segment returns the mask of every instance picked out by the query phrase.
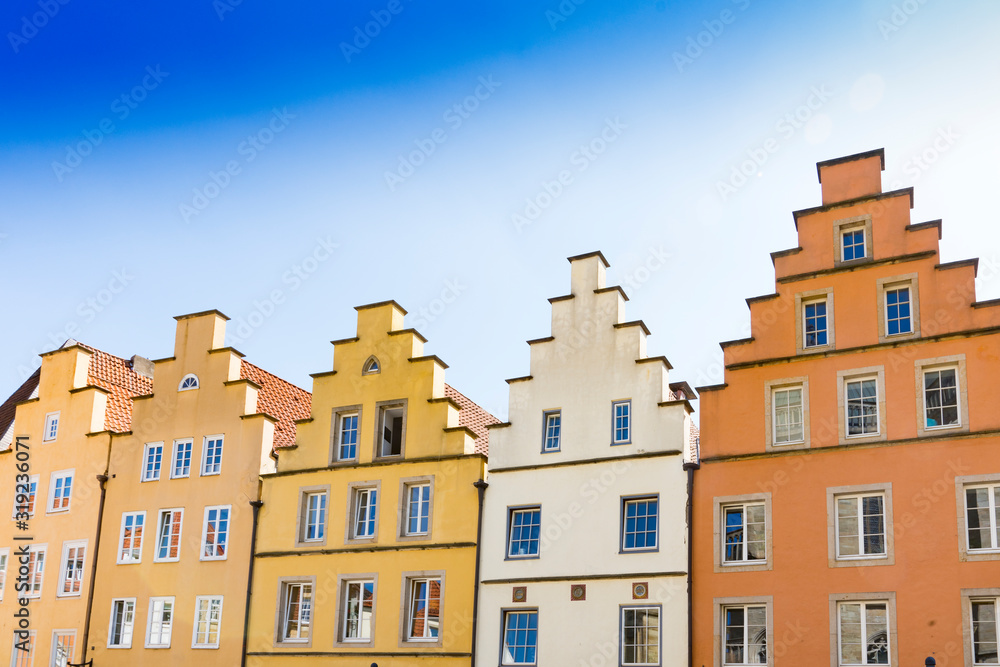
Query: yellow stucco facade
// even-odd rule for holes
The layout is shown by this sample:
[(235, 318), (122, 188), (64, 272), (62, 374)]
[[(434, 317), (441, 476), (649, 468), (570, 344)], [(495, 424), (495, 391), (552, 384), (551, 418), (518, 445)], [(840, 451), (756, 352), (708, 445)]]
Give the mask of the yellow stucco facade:
[(249, 378), (241, 353), (224, 346), (226, 317), (216, 311), (178, 317), (174, 356), (155, 361), (155, 392), (135, 399), (131, 433), (113, 437), (90, 643), (96, 665), (240, 665), (253, 519), (252, 501), (258, 500), (261, 465), (273, 468), (271, 452), (277, 418), (259, 409), (262, 381)]
[[(132, 371), (128, 361), (72, 343), (43, 356), (36, 394), (17, 405), (11, 432), (11, 446), (0, 454), (0, 511), (11, 517), (0, 525), (0, 596), (0, 661), (19, 666), (61, 664), (81, 660), (101, 495), (101, 482), (109, 457), (112, 436), (108, 423), (114, 416), (127, 422), (129, 394), (149, 383)], [(106, 381), (117, 373), (122, 386)], [(20, 484), (30, 481), (30, 498), (24, 495), (29, 488)], [(15, 630), (30, 633), (16, 638)]]
[(446, 393), (445, 364), (435, 356), (423, 356), (423, 336), (403, 325), (405, 311), (393, 301), (358, 308), (357, 337), (335, 342), (334, 370), (314, 375), (312, 415), (298, 424), (296, 445), (279, 450), (277, 472), (264, 474), (248, 637), (248, 665), (284, 666), (309, 664), (402, 666), (407, 665), (468, 665), (471, 654), (479, 496), (475, 483), (485, 477), (485, 455), (476, 451), (475, 433), (459, 423), (460, 405)]

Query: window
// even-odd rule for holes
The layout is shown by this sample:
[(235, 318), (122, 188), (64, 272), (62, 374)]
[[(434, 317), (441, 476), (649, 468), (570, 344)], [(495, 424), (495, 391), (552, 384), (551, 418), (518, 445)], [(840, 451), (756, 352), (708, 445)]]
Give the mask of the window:
[(141, 561), (141, 551), (145, 516), (145, 512), (133, 512), (129, 513), (123, 513), (121, 527), (117, 562), (120, 564), (137, 563)]
[(536, 665), (538, 614), (537, 610), (504, 611), (504, 622), (502, 656), (501, 665)]
[(185, 391), (199, 388), (200, 384), (197, 376), (193, 374), (188, 374), (183, 377), (179, 385), (178, 391)]
[(886, 601), (875, 601), (869, 602), (852, 601), (838, 603), (838, 623), (839, 665), (888, 665), (890, 653), (889, 642), (889, 624), (888, 605)]
[(204, 524), (203, 528), (201, 560), (225, 560), (228, 553), (228, 541), (231, 506), (205, 507)]
[(803, 386), (796, 386), (777, 389), (773, 390), (772, 402), (773, 444), (780, 445), (804, 442)]
[(301, 522), (303, 526), (300, 538), (300, 542), (325, 542), (325, 537), (328, 495), (326, 491), (303, 494), (302, 512), (304, 520)]
[(75, 650), (76, 630), (55, 630), (53, 634), (52, 646), (50, 663), (51, 667), (67, 667), (68, 664), (73, 662)]
[(824, 346), (828, 344), (827, 305), (826, 300), (822, 301), (816, 301), (804, 304), (803, 308), (804, 328), (804, 348)]
[(960, 425), (958, 389), (958, 368), (946, 368), (944, 369), (927, 370), (923, 372), (924, 384), (924, 395), (925, 425), (926, 429), (951, 427)]
[(622, 444), (630, 442), (630, 401), (618, 401), (613, 403), (613, 444)]
[(56, 440), (58, 433), (58, 429), (60, 416), (60, 412), (54, 412), (46, 415), (45, 418), (43, 441), (52, 441)]
[(0, 601), (2, 601), (5, 589), (6, 577), (8, 566), (10, 552), (10, 548), (0, 549)]
[(375, 584), (374, 580), (344, 580), (342, 584), (343, 598), (341, 614), (342, 621), (341, 642), (370, 642), (372, 638), (372, 631), (374, 612), (374, 600)]
[(377, 516), (377, 498), (378, 492), (376, 488), (363, 488), (355, 490), (354, 507), (354, 516), (353, 539), (367, 539), (374, 538), (376, 534)]
[(68, 597), (81, 595), (86, 551), (86, 541), (64, 542), (63, 547), (60, 582), (57, 592), (57, 597)]
[(970, 552), (978, 551), (983, 552), (1000, 551), (1000, 535), (998, 535), (998, 520), (1000, 520), (1000, 484), (993, 482), (992, 484), (971, 486), (966, 486), (964, 490), (965, 504), (967, 547)]
[(156, 554), (153, 562), (167, 562), (179, 560), (179, 550), (181, 537), (183, 514), (183, 509), (160, 510), (158, 517)]
[(33, 475), (27, 476), (21, 475), (17, 475), (15, 485), (15, 495), (13, 513), (14, 519), (25, 519), (34, 516), (39, 475)]
[(36, 634), (35, 630), (28, 630), (28, 639), (24, 639), (16, 630), (13, 637), (11, 663), (12, 667), (32, 667), (33, 663)]
[(723, 641), (723, 665), (768, 664), (767, 605), (748, 604), (723, 607), (724, 634)]
[(654, 665), (660, 665), (660, 632), (659, 607), (624, 607), (621, 611), (621, 640), (622, 644), (621, 659), (621, 664), (625, 666)]
[(856, 436), (877, 435), (879, 431), (879, 403), (877, 378), (873, 377), (849, 381), (845, 383), (846, 391), (845, 400), (847, 428), (847, 437)]
[(173, 462), (171, 470), (171, 478), (185, 478), (190, 476), (190, 472), (193, 444), (193, 440), (180, 440), (174, 442)]
[(145, 445), (144, 461), (141, 482), (154, 481), (159, 480), (162, 459), (163, 447), (163, 443), (154, 443)]
[(766, 543), (766, 505), (762, 502), (727, 506), (723, 508), (723, 523), (725, 531), (723, 538), (723, 562), (740, 564), (767, 560)]
[(303, 582), (284, 584), (281, 631), (280, 638), (281, 642), (305, 643), (309, 642), (311, 635), (312, 584)]
[(507, 558), (536, 557), (540, 554), (540, 506), (530, 508), (509, 510), (508, 546), (507, 553)]
[(881, 493), (836, 497), (836, 524), (837, 558), (847, 558), (881, 556), (887, 554), (886, 545), (885, 497)]
[(407, 640), (437, 640), (440, 635), (440, 613), (442, 580), (438, 578), (409, 579), (409, 589), (407, 617)]
[(898, 287), (885, 290), (886, 324), (886, 335), (890, 336), (895, 335), (912, 333), (910, 287)]
[(998, 602), (1000, 602), (1000, 589), (961, 589), (963, 611), (962, 615), (965, 652), (965, 665), (998, 665), (998, 638), (1000, 631), (998, 624)]
[(57, 512), (68, 511), (70, 507), (70, 503), (74, 471), (60, 471), (52, 473), (50, 480), (50, 495), (48, 505), (48, 512)]
[(131, 648), (134, 620), (135, 598), (112, 600), (112, 605), (108, 639), (108, 648)]
[(658, 500), (655, 496), (645, 498), (623, 499), (622, 540), (622, 550), (626, 551), (655, 549), (657, 545), (658, 521)]
[(201, 475), (215, 475), (221, 473), (221, 463), (223, 451), (223, 438), (220, 434), (219, 436), (205, 436), (203, 449), (204, 453), (202, 469)]
[(357, 446), (359, 431), (359, 413), (339, 415), (339, 432), (337, 458), (336, 460), (343, 461), (357, 460)]
[(560, 451), (561, 446), (561, 411), (547, 411), (543, 415), (544, 426), (543, 443), (542, 452), (548, 452)]
[(844, 232), (842, 236), (842, 245), (843, 261), (850, 261), (866, 257), (865, 228), (860, 228)]
[(377, 445), (377, 457), (402, 456), (405, 434), (405, 405), (397, 404), (380, 405), (377, 434), (378, 438)]
[(206, 597), (198, 596), (196, 600), (196, 610), (192, 644), (192, 648), (219, 648), (219, 642), (223, 597)]
[(362, 374), (365, 375), (372, 374), (376, 374), (380, 373), (380, 365), (378, 360), (374, 355), (368, 358), (363, 366)]
[(406, 485), (406, 501), (404, 536), (420, 536), (429, 534), (431, 485), (427, 483)]
[(149, 604), (146, 639), (145, 648), (169, 648), (171, 643), (173, 616), (174, 597), (150, 597)]
[[(28, 547), (28, 551), (27, 555), (28, 561), (26, 565), (27, 569), (27, 575), (23, 581), (25, 586), (23, 590), (24, 597), (31, 598), (38, 598), (41, 596), (46, 556), (46, 545), (33, 545)], [(22, 561), (22, 566), (25, 565)]]

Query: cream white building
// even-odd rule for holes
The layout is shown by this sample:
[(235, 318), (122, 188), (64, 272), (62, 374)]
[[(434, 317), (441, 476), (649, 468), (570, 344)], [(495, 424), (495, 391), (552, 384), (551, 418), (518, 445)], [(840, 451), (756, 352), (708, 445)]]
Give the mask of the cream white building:
[(510, 380), (509, 422), (491, 427), (490, 473), (484, 503), (476, 660), (478, 664), (559, 666), (662, 665), (686, 661), (688, 650), (687, 471), (693, 392), (686, 383), (669, 383), (667, 358), (646, 356), (646, 325), (624, 319), (625, 292), (619, 287), (605, 287), (606, 261), (600, 251), (571, 258), (571, 294), (552, 299), (552, 336), (530, 341), (530, 375)]

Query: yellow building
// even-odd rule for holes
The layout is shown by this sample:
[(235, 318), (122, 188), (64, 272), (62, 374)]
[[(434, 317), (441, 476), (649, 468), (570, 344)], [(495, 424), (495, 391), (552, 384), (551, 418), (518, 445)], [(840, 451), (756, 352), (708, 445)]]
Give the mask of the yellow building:
[(62, 348), (42, 355), (42, 367), (0, 407), (0, 507), (12, 517), (0, 527), (0, 661), (9, 659), (12, 667), (60, 666), (80, 661), (87, 638), (88, 603), (93, 581), (93, 566), (103, 493), (101, 488), (107, 468), (113, 434), (130, 430), (131, 397), (151, 390), (151, 362), (136, 356), (128, 361), (69, 340)]
[(244, 361), (240, 352), (224, 346), (226, 316), (216, 311), (178, 317), (174, 356), (155, 361), (155, 391), (134, 399), (133, 431), (112, 438), (105, 506), (89, 644), (95, 665), (239, 665), (242, 655), (255, 502), (259, 499), (259, 472), (273, 468), (272, 447), (294, 442), (295, 419), (309, 415), (310, 394)]
[(299, 423), (295, 446), (279, 450), (277, 471), (263, 475), (262, 507), (254, 562), (247, 664), (272, 666), (314, 664), (399, 666), (404, 665), (467, 665), (471, 659), (480, 490), (475, 485), (485, 477), (487, 436), (484, 426), (497, 420), (444, 383), (445, 365), (437, 356), (423, 356), (423, 336), (403, 326), (404, 310), (392, 301), (358, 307), (357, 337), (335, 342), (334, 370), (314, 375), (312, 415)]

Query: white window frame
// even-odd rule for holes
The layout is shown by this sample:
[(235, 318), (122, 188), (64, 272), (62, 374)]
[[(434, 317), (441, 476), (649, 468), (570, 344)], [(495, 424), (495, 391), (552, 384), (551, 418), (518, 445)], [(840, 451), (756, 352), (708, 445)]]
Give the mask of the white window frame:
[[(48, 560), (47, 553), (47, 544), (29, 545), (28, 550), (29, 554), (34, 554), (34, 559), (29, 558), (28, 591), (19, 591), (22, 597), (33, 599), (40, 598), (44, 587), (44, 582), (45, 566)], [(37, 576), (38, 580), (38, 590), (34, 591), (35, 585), (31, 580)], [(41, 567), (37, 564), (41, 561)], [(42, 556), (39, 560), (39, 554)]]
[[(841, 494), (834, 496), (836, 517), (834, 522), (835, 526), (835, 536), (836, 556), (838, 560), (852, 560), (878, 558), (888, 558), (888, 547), (886, 534), (890, 529), (886, 521), (886, 495), (882, 492), (867, 492), (869, 493)], [(865, 536), (865, 523), (863, 514), (863, 500), (877, 498), (881, 500), (882, 539), (884, 552), (880, 553), (864, 553)], [(840, 530), (841, 518), (839, 514), (840, 505), (841, 501), (852, 501), (856, 513), (854, 517), (857, 530), (858, 554), (841, 554), (841, 537)]]
[[(827, 488), (828, 567), (849, 567), (893, 565), (895, 561), (892, 483), (885, 483)], [(839, 535), (838, 500), (846, 498), (856, 498), (882, 495), (883, 521), (885, 554), (876, 554), (840, 555)], [(859, 553), (863, 540), (863, 522), (860, 515), (857, 519), (859, 530)]]
[[(612, 402), (612, 445), (621, 445), (630, 444), (632, 441), (631, 399), (617, 400)], [(624, 417), (626, 422), (624, 429), (626, 432), (624, 439), (618, 439), (618, 433), (617, 422), (618, 416), (617, 414), (619, 405), (626, 408)]]
[[(201, 476), (212, 476), (221, 474), (224, 450), (224, 441), (225, 439), (223, 434), (205, 436), (203, 440), (202, 460), (201, 469)], [(219, 441), (218, 452), (218, 470), (209, 470), (209, 443)]]
[[(374, 459), (400, 459), (405, 458), (408, 414), (408, 403), (407, 399), (397, 400), (385, 401), (377, 403)], [(383, 449), (386, 412), (401, 410), (399, 454), (384, 454)]]
[[(891, 338), (904, 337), (912, 335), (915, 329), (913, 306), (913, 289), (909, 283), (902, 283), (900, 284), (887, 285), (883, 287), (883, 320), (885, 329), (885, 338)], [(906, 302), (909, 308), (909, 313), (906, 317), (909, 324), (909, 330), (892, 333), (889, 332), (889, 325), (890, 321), (888, 296), (890, 292), (897, 292), (905, 289), (908, 293)], [(897, 316), (897, 322), (903, 319)], [(899, 303), (897, 300), (897, 307)]]
[[(158, 510), (157, 515), (156, 529), (154, 547), (153, 563), (166, 562), (179, 562), (183, 543), (182, 535), (183, 529), (184, 508), (166, 508)], [(161, 534), (164, 523), (164, 518), (167, 513), (180, 513), (180, 519), (178, 523), (177, 557), (160, 557), (160, 546)], [(168, 545), (168, 554), (169, 552), (169, 543)]]
[(17, 648), (17, 643), (20, 639), (15, 632), (12, 639), (11, 667), (31, 667), (35, 656), (36, 642), (36, 630), (28, 630), (28, 656), (24, 657), (22, 652)]
[[(72, 663), (75, 657), (77, 632), (75, 629), (56, 629), (52, 631), (52, 646), (50, 654), (50, 667), (66, 667), (67, 663)], [(59, 660), (58, 651), (61, 645), (60, 638), (64, 637), (72, 637), (72, 641), (71, 648), (68, 655), (65, 660)]]
[[(955, 477), (958, 536), (960, 562), (970, 561), (1000, 560), (1000, 523), (997, 519), (996, 511), (1000, 504), (1000, 472), (994, 474), (959, 476)], [(971, 548), (969, 542), (969, 512), (967, 491), (976, 489), (988, 489), (989, 499), (989, 507), (976, 509), (987, 509), (989, 513), (991, 546), (987, 548)]]
[[(145, 443), (141, 464), (140, 477), (141, 482), (157, 481), (161, 478), (163, 458), (164, 442)], [(158, 447), (160, 451), (160, 459), (159, 464), (152, 474), (147, 475), (148, 469), (149, 456), (152, 449)]]
[[(330, 485), (325, 486), (303, 487), (299, 489), (300, 496), (296, 532), (296, 546), (322, 546), (326, 544), (329, 528), (330, 504)], [(313, 497), (320, 497), (324, 498), (322, 510), (316, 509), (317, 513), (322, 512), (322, 520), (314, 524), (323, 532), (316, 537), (309, 538), (309, 530), (312, 525), (310, 504)]]
[[(828, 302), (826, 298), (803, 300), (801, 313), (803, 338), (802, 344), (804, 349), (816, 349), (829, 346), (830, 342), (830, 315)], [(813, 316), (814, 319), (824, 318), (825, 322), (825, 329), (818, 329), (814, 332), (808, 331), (808, 323), (809, 317), (807, 311), (808, 307), (817, 305), (823, 303), (825, 312), (822, 316), (818, 315)], [(825, 335), (826, 342), (820, 343), (818, 342), (812, 345), (808, 344), (808, 337), (810, 333), (815, 334), (818, 340), (819, 332)]]
[(9, 571), (10, 559), (10, 550), (9, 546), (4, 548), (0, 549), (0, 602), (3, 601), (6, 585), (7, 576)]
[[(193, 438), (174, 439), (173, 448), (170, 465), (170, 479), (176, 479), (189, 478), (192, 465), (194, 459), (193, 454)], [(177, 470), (178, 456), (183, 445), (187, 445), (188, 449), (187, 467), (185, 474), (177, 474)]]
[[(232, 532), (232, 505), (218, 505), (214, 506), (206, 506), (204, 510), (202, 536), (201, 543), (200, 560), (205, 561), (227, 560), (229, 552), (229, 539)], [(209, 521), (209, 515), (212, 510), (219, 512), (216, 520), (216, 524), (222, 521), (221, 513), (225, 510), (225, 514), (226, 529), (224, 533), (224, 539), (222, 543), (223, 549), (223, 555), (206, 555)], [(217, 526), (215, 530), (216, 539), (215, 548), (219, 546), (218, 537), (220, 533)]]
[[(56, 592), (56, 596), (60, 598), (81, 597), (84, 589), (84, 579), (86, 571), (86, 562), (88, 547), (88, 540), (76, 540), (63, 542), (62, 552), (59, 571), (59, 580)], [(79, 591), (75, 592), (65, 592), (64, 587), (68, 580), (68, 569), (70, 565), (69, 552), (72, 549), (83, 549), (83, 561), (75, 578), (79, 581)]]
[(969, 553), (1000, 553), (1000, 529), (998, 529), (996, 518), (1000, 512), (1000, 482), (978, 484), (969, 484), (964, 486), (964, 491), (980, 489), (986, 489), (988, 493), (988, 508), (990, 519), (990, 539), (991, 545), (988, 547), (972, 548), (969, 542), (969, 530), (968, 515), (969, 511), (967, 494), (963, 493), (963, 502), (965, 513), (965, 520), (962, 524), (964, 529), (966, 548)]
[[(112, 598), (111, 605), (107, 643), (107, 649), (131, 649), (135, 628), (135, 615), (136, 597), (130, 598)], [(122, 618), (123, 623), (122, 630), (124, 636), (125, 622), (126, 618), (130, 617), (128, 639), (127, 643), (112, 644), (112, 640), (115, 627), (116, 611), (116, 603), (120, 602), (124, 604)]]
[[(922, 389), (921, 393), (922, 407), (920, 417), (924, 431), (931, 432), (946, 430), (959, 429), (963, 428), (962, 372), (957, 364), (949, 364), (945, 365), (925, 367), (921, 368)], [(926, 376), (931, 373), (939, 373), (945, 371), (952, 371), (955, 375), (955, 384), (957, 423), (929, 426), (927, 422), (927, 399)]]
[[(28, 495), (31, 509), (27, 513), (27, 517), (33, 517), (37, 511), (39, 474), (29, 475), (28, 487), (29, 491)], [(12, 518), (16, 520), (19, 513), (19, 507), (26, 507), (23, 505), (18, 505), (17, 496), (24, 494), (19, 494), (17, 490), (18, 483), (15, 481), (14, 490), (14, 506), (12, 512)], [(31, 491), (33, 485), (34, 492)]]
[[(279, 622), (277, 644), (282, 645), (294, 645), (302, 647), (311, 646), (313, 636), (315, 628), (314, 619), (316, 588), (314, 578), (283, 578), (280, 582), (281, 589), (280, 593)], [(288, 624), (290, 615), (291, 591), (296, 588), (300, 589), (299, 598), (298, 637), (291, 637), (288, 633)], [(305, 622), (303, 622), (303, 603), (307, 588), (309, 600)], [(307, 637), (301, 637), (303, 625), (307, 627)]]
[[(864, 612), (868, 604), (884, 604), (886, 608), (887, 622), (886, 632), (887, 636), (888, 667), (896, 667), (900, 664), (898, 660), (898, 646), (896, 627), (896, 600), (894, 592), (878, 593), (830, 594), (830, 630), (831, 638), (835, 645), (831, 647), (832, 659), (832, 664), (837, 667), (859, 667), (858, 665), (844, 663), (842, 658), (841, 607), (846, 604), (862, 604), (862, 639), (866, 636), (864, 629), (866, 624)], [(861, 663), (861, 665), (885, 664), (887, 663)]]
[[(47, 513), (58, 513), (70, 511), (72, 502), (72, 489), (75, 478), (75, 469), (54, 471), (50, 476), (50, 480), (46, 510)], [(62, 496), (66, 501), (66, 506), (58, 508), (54, 507), (55, 499), (55, 494), (58, 480), (64, 480), (68, 478), (70, 482), (69, 494)], [(63, 490), (65, 493), (65, 481), (63, 484)]]
[[(364, 487), (354, 489), (352, 514), (351, 539), (356, 540), (372, 540), (376, 538), (378, 533), (379, 499), (380, 494), (377, 487)], [(363, 523), (364, 530), (369, 532), (362, 533), (358, 529), (363, 526), (360, 517), (363, 508), (365, 513), (365, 519)]]
[[(146, 516), (146, 511), (135, 511), (133, 512), (123, 512), (121, 520), (117, 554), (116, 559), (117, 564), (133, 564), (140, 563), (142, 559), (142, 549), (146, 540), (146, 531), (147, 527)], [(122, 560), (122, 554), (124, 547), (125, 534), (127, 517), (142, 517), (142, 533), (139, 537), (139, 552), (138, 557), (133, 560)], [(130, 552), (135, 542), (135, 521), (133, 521)]]
[[(444, 625), (445, 577), (444, 572), (407, 572), (403, 574), (404, 584), (404, 600), (405, 606), (401, 615), (402, 627), (402, 638), (404, 643), (409, 644), (431, 645), (441, 646), (444, 634)], [(439, 581), (439, 601), (438, 632), (437, 636), (429, 636), (415, 637), (410, 635), (414, 613), (416, 584), (423, 582), (428, 583), (428, 595), (431, 581)], [(425, 631), (430, 625), (425, 620)], [(425, 612), (425, 618), (429, 618), (429, 614)], [(430, 603), (426, 608), (430, 609)]]
[[(768, 534), (769, 530), (769, 507), (765, 499), (741, 502), (727, 503), (720, 506), (721, 514), (720, 518), (721, 536), (720, 552), (721, 562), (724, 567), (739, 567), (766, 564), (770, 559)], [(748, 539), (748, 509), (760, 507), (764, 513), (763, 540), (765, 553), (763, 558), (755, 559), (749, 558)], [(726, 519), (727, 512), (737, 508), (742, 511), (742, 521), (743, 539), (741, 545), (743, 557), (739, 559), (727, 559), (727, 531), (728, 525)]]
[[(543, 414), (542, 453), (549, 453), (561, 451), (561, 438), (562, 434), (561, 409), (545, 410)], [(550, 434), (550, 422), (557, 419), (558, 423), (555, 425), (556, 433), (553, 437)], [(550, 446), (550, 442), (555, 442), (554, 446)]]
[[(376, 619), (377, 603), (377, 575), (373, 574), (366, 575), (341, 575), (339, 583), (340, 593), (339, 597), (338, 612), (340, 620), (336, 640), (338, 644), (355, 646), (362, 645), (372, 645), (374, 640), (374, 631)], [(371, 609), (371, 617), (368, 624), (370, 637), (348, 637), (349, 606), (350, 586), (359, 584), (361, 595), (361, 606), (364, 601), (364, 587), (370, 584), (372, 588)], [(360, 628), (363, 624), (359, 614), (358, 624)]]
[[(501, 652), (499, 664), (505, 667), (509, 665), (526, 665), (530, 666), (537, 665), (539, 632), (538, 633), (539, 615), (539, 610), (536, 608), (512, 608), (510, 609), (503, 609), (501, 615)], [(508, 660), (507, 656), (511, 652), (507, 643), (508, 629), (508, 619), (514, 616), (520, 616), (522, 615), (527, 616), (534, 615), (535, 619), (535, 641), (534, 646), (535, 656), (535, 660), (531, 662), (519, 662), (513, 659)]]
[[(839, 228), (840, 244), (840, 259), (841, 263), (851, 263), (866, 259), (871, 259), (870, 252), (870, 247), (868, 231), (863, 223), (854, 225), (846, 225)], [(844, 237), (848, 234), (853, 234), (862, 231), (862, 256), (849, 259), (845, 258), (846, 250), (846, 246)]]
[[(200, 388), (200, 381), (196, 374), (186, 374), (181, 380), (178, 385), (178, 390), (179, 392), (195, 390)], [(188, 382), (189, 386), (184, 385), (189, 380), (193, 380), (193, 384)]]
[[(342, 463), (357, 462), (361, 445), (361, 405), (340, 407), (334, 410), (334, 438), (331, 456), (331, 463)], [(350, 418), (356, 418), (356, 428), (351, 430), (355, 432), (354, 453), (354, 457), (343, 457), (341, 452), (344, 429), (344, 420)]]
[[(881, 435), (881, 398), (879, 390), (878, 376), (868, 375), (844, 379), (845, 437), (849, 439), (860, 438), (869, 438)], [(875, 416), (876, 430), (872, 432), (865, 432), (854, 434), (850, 433), (850, 409), (851, 399), (848, 394), (850, 387), (854, 384), (860, 384), (862, 393), (860, 400), (864, 403), (865, 397), (863, 392), (865, 383), (870, 383), (875, 387)], [(862, 420), (862, 429), (866, 428)], [(864, 414), (860, 418), (864, 420)]]
[[(805, 354), (812, 354), (836, 348), (835, 314), (833, 287), (806, 291), (795, 294), (795, 319), (796, 353), (800, 355)], [(826, 305), (826, 343), (807, 346), (806, 315), (806, 306), (815, 304), (824, 301)]]
[[(807, 400), (805, 394), (805, 387), (801, 384), (776, 387), (771, 388), (771, 422), (772, 436), (771, 441), (773, 447), (785, 447), (803, 444), (806, 439), (805, 429), (807, 425), (806, 413), (807, 407)], [(788, 392), (798, 391), (800, 395), (798, 407), (801, 415), (801, 420), (799, 424), (802, 430), (802, 435), (798, 438), (779, 441), (778, 430), (778, 414), (777, 397), (779, 393), (788, 393)], [(791, 410), (791, 407), (785, 409)]]
[[(404, 493), (403, 497), (402, 520), (403, 524), (401, 534), (404, 537), (427, 537), (431, 534), (432, 524), (432, 508), (433, 486), (432, 481), (420, 481), (407, 484), (403, 483)], [(417, 515), (418, 527), (418, 531), (409, 531), (409, 525), (411, 517), (410, 511), (412, 505), (410, 496), (414, 489), (418, 489), (426, 489), (427, 521), (427, 529), (423, 531), (419, 530), (419, 522), (422, 518)], [(422, 499), (418, 501), (418, 505), (422, 505), (425, 501)]]
[[(540, 505), (529, 505), (525, 506), (516, 506), (508, 507), (507, 512), (507, 519), (505, 547), (505, 560), (539, 559), (541, 556), (542, 535), (541, 534), (541, 515), (542, 509)], [(539, 520), (539, 538), (536, 540), (538, 544), (536, 553), (531, 553), (519, 554), (512, 553), (513, 541), (513, 533), (515, 516), (519, 514), (526, 514), (529, 513), (537, 513)], [(533, 541), (529, 534), (529, 539), (519, 539), (518, 542), (529, 542)]]
[(993, 604), (997, 627), (995, 631), (1000, 631), (1000, 588), (981, 588), (979, 589), (961, 589), (962, 615), (964, 659), (964, 665), (971, 667), (979, 667), (983, 665), (996, 665), (996, 662), (988, 663), (976, 662), (974, 652), (974, 629), (975, 625), (972, 610), (975, 604), (989, 602)]
[[(726, 667), (764, 664), (773, 667), (774, 663), (773, 620), (773, 605), (771, 596), (747, 598), (715, 598), (714, 605), (716, 610), (715, 631), (715, 664)], [(744, 640), (743, 645), (744, 661), (739, 663), (726, 661), (726, 614), (727, 610), (742, 608), (744, 612)], [(747, 624), (750, 608), (763, 608), (765, 615), (765, 637), (766, 663), (745, 662), (749, 656), (751, 647)]]
[[(45, 414), (43, 437), (43, 442), (54, 442), (58, 437), (58, 433), (60, 417), (60, 411), (56, 411)], [(53, 426), (55, 429), (55, 434), (51, 433)]]
[[(841, 370), (837, 371), (838, 407), (838, 432), (839, 444), (843, 445), (883, 441), (887, 440), (887, 400), (885, 376), (885, 367), (881, 365), (857, 369)], [(875, 404), (876, 408), (875, 419), (877, 427), (876, 432), (850, 434), (848, 391), (850, 383), (874, 381), (875, 385)]]
[[(619, 625), (621, 636), (619, 656), (621, 667), (652, 667), (662, 665), (662, 609), (660, 605), (627, 604), (620, 606), (619, 618)], [(636, 662), (638, 661), (627, 662), (625, 655), (626, 645), (625, 638), (626, 634), (625, 629), (625, 614), (630, 611), (656, 611), (657, 633), (656, 649), (657, 657), (656, 661)], [(648, 646), (644, 642), (643, 646)]]
[[(176, 617), (174, 612), (175, 602), (175, 596), (161, 596), (159, 597), (149, 597), (148, 606), (147, 621), (144, 646), (148, 649), (169, 649), (171, 646), (174, 623)], [(160, 627), (159, 637), (162, 641), (164, 634), (166, 634), (166, 642), (154, 643), (151, 640), (153, 629), (154, 620), (157, 613), (155, 608), (157, 603), (162, 604), (162, 608), (159, 614), (160, 618), (158, 622)], [(164, 623), (162, 617), (168, 613), (170, 614), (170, 618), (169, 629), (164, 633), (163, 628)], [(167, 608), (169, 604), (169, 613)]]
[[(192, 649), (219, 649), (219, 639), (222, 634), (222, 617), (224, 598), (223, 596), (197, 596), (196, 600), (192, 634)], [(208, 640), (211, 636), (211, 617), (213, 602), (218, 601), (218, 629), (215, 643), (209, 641), (198, 643), (199, 625), (202, 623), (200, 615), (202, 601), (208, 601), (208, 606), (206, 610), (208, 615), (205, 639)]]

